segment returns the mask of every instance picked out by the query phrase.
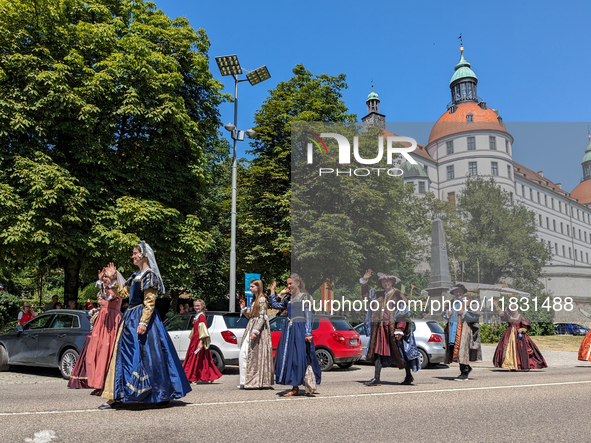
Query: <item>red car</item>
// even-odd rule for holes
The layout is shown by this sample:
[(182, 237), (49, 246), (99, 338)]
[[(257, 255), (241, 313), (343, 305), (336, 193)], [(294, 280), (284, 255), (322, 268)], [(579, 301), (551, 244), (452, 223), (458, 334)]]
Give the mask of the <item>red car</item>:
[[(348, 368), (362, 358), (362, 346), (360, 340), (360, 335), (350, 326), (345, 317), (332, 316), (326, 315), (313, 315), (313, 319), (312, 330), (317, 357), (322, 371), (327, 371), (331, 370), (335, 362), (340, 368)], [(276, 352), (286, 318), (279, 316), (270, 320), (270, 327), (273, 349), (273, 357), (275, 357)]]

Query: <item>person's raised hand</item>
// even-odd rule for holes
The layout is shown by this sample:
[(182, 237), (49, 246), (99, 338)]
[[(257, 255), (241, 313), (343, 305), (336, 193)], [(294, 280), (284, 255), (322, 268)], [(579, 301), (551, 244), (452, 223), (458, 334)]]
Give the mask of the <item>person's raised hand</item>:
[(114, 264), (115, 263), (111, 262), (104, 269), (105, 275), (112, 281), (116, 279), (117, 273), (117, 269)]
[(371, 269), (367, 269), (363, 277), (366, 281), (367, 280), (372, 276), (372, 271)]

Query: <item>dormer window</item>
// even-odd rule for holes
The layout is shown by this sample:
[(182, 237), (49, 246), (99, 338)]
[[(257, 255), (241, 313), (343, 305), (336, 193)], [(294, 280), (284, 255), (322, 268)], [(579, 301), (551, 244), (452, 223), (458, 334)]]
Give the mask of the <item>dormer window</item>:
[(473, 115), (472, 113), (468, 113), (466, 117), (468, 123), (473, 123)]

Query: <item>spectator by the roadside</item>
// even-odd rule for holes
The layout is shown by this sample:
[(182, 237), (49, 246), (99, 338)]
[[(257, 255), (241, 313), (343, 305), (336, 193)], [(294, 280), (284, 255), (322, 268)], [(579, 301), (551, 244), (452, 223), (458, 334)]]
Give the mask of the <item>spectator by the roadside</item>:
[(25, 303), (23, 306), (23, 310), (18, 314), (18, 324), (21, 325), (25, 324), (27, 322), (36, 316), (37, 314), (33, 311), (32, 307), (29, 303)]
[(67, 309), (76, 310), (77, 308), (77, 304), (76, 300), (69, 300)]
[(54, 309), (62, 309), (62, 304), (58, 302), (55, 305)]
[(46, 304), (44, 310), (45, 311), (56, 309), (55, 305), (58, 303), (59, 299), (57, 295), (54, 295), (52, 298), (52, 302)]

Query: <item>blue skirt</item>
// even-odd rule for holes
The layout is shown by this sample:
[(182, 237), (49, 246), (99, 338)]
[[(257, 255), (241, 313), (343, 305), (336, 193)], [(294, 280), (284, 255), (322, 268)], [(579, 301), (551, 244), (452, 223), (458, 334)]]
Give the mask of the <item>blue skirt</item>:
[(161, 321), (158, 312), (154, 311), (145, 334), (138, 335), (137, 330), (143, 310), (144, 304), (126, 311), (123, 316), (118, 334), (114, 359), (114, 373), (113, 387), (114, 399), (125, 402), (157, 403), (185, 397), (191, 388), (170, 338)]
[(314, 340), (307, 345), (305, 339), (305, 322), (294, 321), (290, 327), (290, 321), (285, 321), (280, 340), (276, 354), (276, 365), (275, 372), (277, 384), (296, 386), (304, 385), (304, 377), (308, 365), (311, 365), (316, 379), (316, 383), (320, 385), (321, 379), (321, 370), (315, 352)]

